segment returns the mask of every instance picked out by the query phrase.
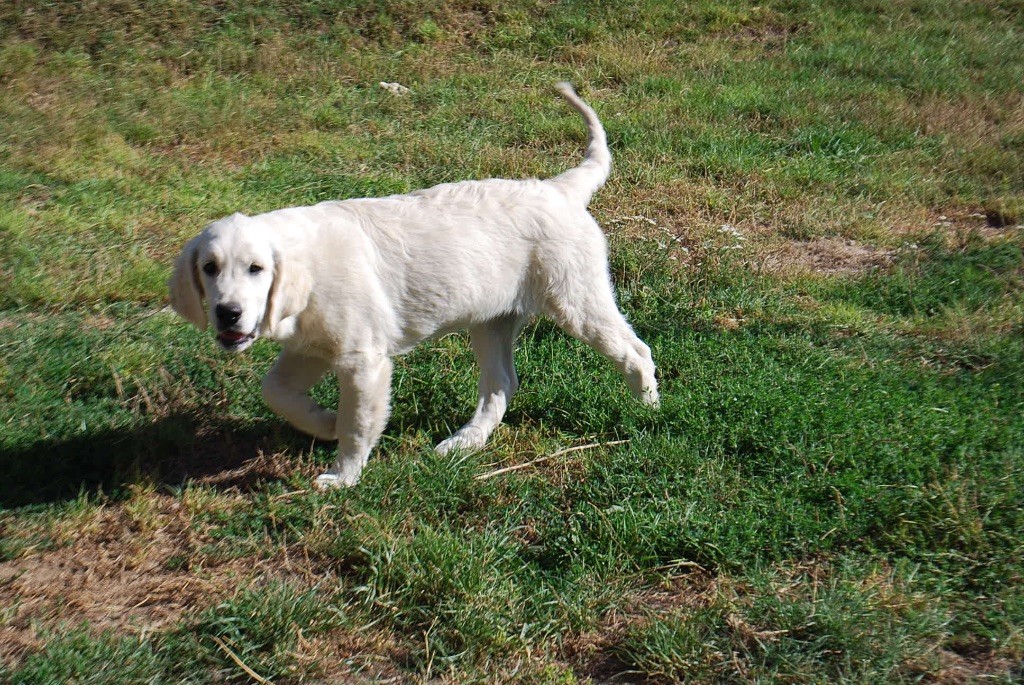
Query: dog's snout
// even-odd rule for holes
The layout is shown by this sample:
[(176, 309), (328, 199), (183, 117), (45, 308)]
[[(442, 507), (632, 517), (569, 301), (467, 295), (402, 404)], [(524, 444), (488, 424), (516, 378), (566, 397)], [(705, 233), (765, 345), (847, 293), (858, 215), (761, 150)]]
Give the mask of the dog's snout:
[(233, 325), (239, 320), (242, 314), (242, 307), (234, 303), (218, 304), (215, 308), (215, 313), (219, 324), (226, 327)]

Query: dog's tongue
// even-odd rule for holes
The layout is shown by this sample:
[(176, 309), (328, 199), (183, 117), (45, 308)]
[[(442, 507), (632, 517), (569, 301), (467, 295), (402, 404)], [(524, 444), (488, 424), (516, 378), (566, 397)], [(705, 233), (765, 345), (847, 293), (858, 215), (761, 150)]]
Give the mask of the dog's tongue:
[(236, 343), (242, 340), (247, 337), (245, 334), (239, 332), (231, 331), (224, 331), (217, 336), (223, 341), (230, 343)]

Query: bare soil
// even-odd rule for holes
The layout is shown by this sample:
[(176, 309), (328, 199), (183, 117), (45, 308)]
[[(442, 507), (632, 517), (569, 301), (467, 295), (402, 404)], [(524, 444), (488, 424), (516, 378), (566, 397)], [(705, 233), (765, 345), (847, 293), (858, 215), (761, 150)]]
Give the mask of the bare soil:
[(851, 239), (838, 237), (822, 237), (809, 240), (790, 240), (774, 246), (764, 248), (764, 255), (760, 263), (769, 272), (787, 274), (810, 273), (834, 276), (856, 274), (872, 268), (883, 267), (891, 264), (895, 254), (893, 250), (864, 244)]

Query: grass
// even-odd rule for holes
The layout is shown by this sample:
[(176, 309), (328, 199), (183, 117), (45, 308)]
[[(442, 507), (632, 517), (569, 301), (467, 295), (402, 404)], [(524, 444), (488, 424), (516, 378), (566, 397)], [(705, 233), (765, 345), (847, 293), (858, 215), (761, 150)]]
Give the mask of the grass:
[[(1024, 660), (1024, 513), (1024, 282), (1021, 13), (1016, 2), (779, 2), (449, 3), (442, 9), (416, 2), (198, 3), (16, 4), (0, 9), (0, 626), (0, 680), (13, 683), (246, 682), (257, 676), (277, 682), (669, 682), (1015, 682)], [(659, 363), (664, 405), (655, 413), (638, 406), (608, 364), (543, 320), (526, 328), (516, 358), (523, 384), (491, 446), (476, 456), (440, 457), (430, 450), (470, 413), (476, 392), (472, 355), (460, 335), (431, 342), (396, 362), (392, 420), (359, 488), (334, 494), (310, 491), (309, 478), (333, 458), (330, 444), (311, 442), (271, 415), (254, 390), (277, 350), (262, 341), (243, 357), (228, 357), (165, 308), (169, 261), (202, 224), (226, 213), (393, 192), (470, 177), (548, 175), (580, 158), (584, 139), (578, 119), (552, 95), (551, 82), (573, 80), (605, 121), (617, 167), (591, 208), (609, 233), (619, 300)], [(482, 475), (575, 446), (590, 446), (483, 480)], [(313, 393), (325, 405), (338, 398), (326, 380)], [(397, 97), (376, 86), (398, 80), (412, 91)]]
[(823, 577), (796, 570), (785, 575), (757, 573), (745, 585), (727, 585), (711, 597), (706, 606), (659, 612), (630, 627), (616, 649), (623, 661), (652, 676), (673, 680), (787, 680), (794, 674), (814, 673), (826, 682), (895, 682), (916, 680), (938, 670), (939, 658), (934, 646), (948, 635), (948, 617), (923, 596), (910, 591), (900, 573), (844, 565)]

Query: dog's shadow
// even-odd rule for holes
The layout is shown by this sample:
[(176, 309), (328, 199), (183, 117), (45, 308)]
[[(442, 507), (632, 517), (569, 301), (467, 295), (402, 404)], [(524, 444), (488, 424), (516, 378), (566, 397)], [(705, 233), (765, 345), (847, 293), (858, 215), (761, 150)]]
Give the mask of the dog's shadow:
[[(284, 480), (295, 474), (297, 455), (311, 454), (325, 468), (334, 456), (336, 442), (316, 442), (270, 414), (243, 420), (211, 416), (206, 407), (196, 407), (194, 412), (170, 413), (159, 418), (143, 419), (121, 427), (89, 430), (76, 437), (41, 438), (0, 453), (0, 509), (70, 501), (83, 494), (120, 498), (136, 483), (178, 487), (194, 481), (219, 489), (255, 490), (267, 481)], [(453, 366), (469, 370), (461, 374), (434, 373), (429, 365), (414, 371), (405, 363), (397, 366), (391, 419), (385, 432), (385, 440), (396, 435), (418, 435), (429, 445), (437, 444), (470, 417), (475, 396), (475, 367), (467, 344), (464, 340), (438, 352), (439, 343), (428, 344), (410, 356), (410, 364), (425, 364), (436, 356), (454, 355)], [(572, 405), (572, 396), (548, 398), (539, 404), (520, 399), (508, 410), (503, 423), (514, 428), (540, 419), (550, 428), (572, 433), (578, 428), (572, 416), (554, 408)], [(562, 334), (549, 323), (534, 324), (525, 330), (523, 344), (532, 344), (537, 355), (539, 341)], [(315, 389), (315, 399), (326, 408), (338, 402), (331, 377)], [(536, 368), (545, 368), (550, 362), (545, 357), (533, 363)], [(317, 470), (306, 461), (304, 468)]]
[(145, 424), (91, 432), (87, 435), (56, 440), (42, 439), (0, 456), (0, 508), (63, 502), (85, 494), (101, 493), (115, 498), (134, 482), (178, 486), (190, 481), (205, 481), (220, 489), (236, 487), (244, 490), (254, 487), (259, 481), (280, 478), (279, 470), (271, 460), (260, 460), (258, 455), (284, 452), (299, 453), (310, 448), (310, 440), (294, 431), (283, 430), (272, 421), (219, 422), (213, 427), (198, 417), (185, 414), (173, 414)]
[[(237, 489), (246, 492), (260, 489), (265, 482), (292, 478), (297, 467), (318, 470), (308, 462), (313, 459), (322, 461), (325, 468), (335, 455), (336, 443), (317, 441), (273, 417), (246, 420), (218, 419), (213, 423), (208, 415), (177, 413), (116, 429), (93, 430), (76, 438), (43, 438), (0, 454), (0, 510), (26, 506), (67, 502), (84, 494), (119, 499), (127, 495), (134, 484), (180, 487), (190, 483), (205, 484), (219, 490)], [(389, 425), (385, 436), (401, 433), (422, 434), (435, 443), (447, 434), (445, 426), (425, 413), (422, 417), (414, 411), (397, 425)], [(510, 412), (509, 420), (514, 423), (517, 415)]]

